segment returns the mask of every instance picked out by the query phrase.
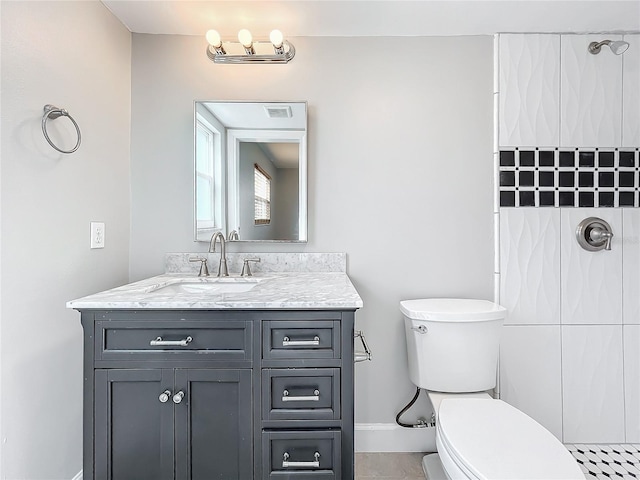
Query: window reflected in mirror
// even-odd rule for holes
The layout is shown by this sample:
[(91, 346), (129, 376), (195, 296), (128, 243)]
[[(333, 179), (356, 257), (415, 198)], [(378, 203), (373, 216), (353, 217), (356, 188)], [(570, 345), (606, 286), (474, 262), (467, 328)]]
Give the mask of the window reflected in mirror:
[(266, 225), (270, 224), (271, 218), (271, 178), (267, 172), (257, 164), (254, 164), (254, 225)]
[(209, 236), (216, 232), (224, 229), (223, 201), (222, 196), (223, 188), (221, 140), (221, 133), (202, 115), (197, 115), (196, 127), (195, 169), (196, 177), (196, 182), (195, 186), (197, 207), (196, 212), (196, 228), (202, 235)]

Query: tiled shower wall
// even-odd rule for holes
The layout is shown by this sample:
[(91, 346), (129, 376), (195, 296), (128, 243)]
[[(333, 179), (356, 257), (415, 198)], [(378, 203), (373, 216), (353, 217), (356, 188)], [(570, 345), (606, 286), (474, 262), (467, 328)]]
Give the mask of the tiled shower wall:
[[(500, 370), (500, 396), (541, 423), (565, 443), (640, 443), (640, 207), (640, 153), (637, 141), (637, 114), (638, 36), (626, 36), (637, 50), (630, 57), (590, 56), (584, 46), (597, 38), (575, 35), (515, 35), (497, 39), (496, 46), (504, 47), (496, 58), (496, 220), (498, 227), (497, 298), (509, 311), (501, 343)], [(611, 251), (588, 252), (580, 247), (574, 233), (579, 222), (594, 215), (610, 223), (614, 234)], [(622, 88), (621, 63), (626, 61), (623, 74), (626, 88)]]
[[(500, 302), (510, 311), (502, 338), (500, 384), (501, 398), (519, 408), (540, 422), (559, 438), (568, 443), (640, 443), (640, 209), (631, 208), (500, 208)], [(610, 251), (587, 252), (576, 242), (575, 229), (580, 221), (591, 216), (601, 217), (610, 224), (615, 235)]]

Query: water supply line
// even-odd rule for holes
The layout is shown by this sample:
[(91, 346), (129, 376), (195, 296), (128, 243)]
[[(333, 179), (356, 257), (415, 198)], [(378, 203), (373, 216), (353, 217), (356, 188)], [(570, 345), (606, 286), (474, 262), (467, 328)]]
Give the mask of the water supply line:
[(411, 400), (396, 416), (396, 423), (400, 426), (406, 428), (421, 428), (434, 427), (436, 423), (435, 420), (435, 413), (433, 413), (429, 422), (423, 417), (418, 418), (417, 423), (405, 423), (400, 420), (400, 417), (415, 404), (419, 396), (421, 390), (418, 386), (415, 394)]

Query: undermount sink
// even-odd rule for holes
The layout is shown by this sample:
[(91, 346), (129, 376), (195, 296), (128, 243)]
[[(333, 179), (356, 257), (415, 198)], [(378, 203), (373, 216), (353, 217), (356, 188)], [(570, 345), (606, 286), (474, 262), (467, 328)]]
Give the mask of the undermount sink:
[(169, 294), (209, 294), (240, 293), (247, 292), (254, 288), (263, 279), (253, 278), (219, 277), (220, 278), (203, 279), (180, 279), (164, 284), (157, 285), (148, 290), (148, 293)]

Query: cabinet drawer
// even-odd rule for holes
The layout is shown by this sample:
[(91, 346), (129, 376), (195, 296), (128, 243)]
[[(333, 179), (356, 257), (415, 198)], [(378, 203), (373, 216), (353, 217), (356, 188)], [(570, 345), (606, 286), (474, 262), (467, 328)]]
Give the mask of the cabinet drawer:
[(224, 360), (251, 360), (251, 341), (252, 323), (248, 321), (231, 321), (193, 321), (171, 322), (137, 321), (96, 321), (96, 360), (129, 360), (133, 361), (148, 360)]
[(298, 358), (302, 359), (317, 358), (340, 358), (340, 325), (338, 321), (325, 320), (301, 321), (263, 321), (263, 358), (267, 359)]
[(336, 420), (340, 418), (340, 368), (326, 368), (324, 369), (263, 369), (262, 374), (262, 414), (264, 420), (303, 419)]
[(341, 431), (313, 430), (311, 431), (263, 431), (263, 479), (324, 479), (341, 480)]

